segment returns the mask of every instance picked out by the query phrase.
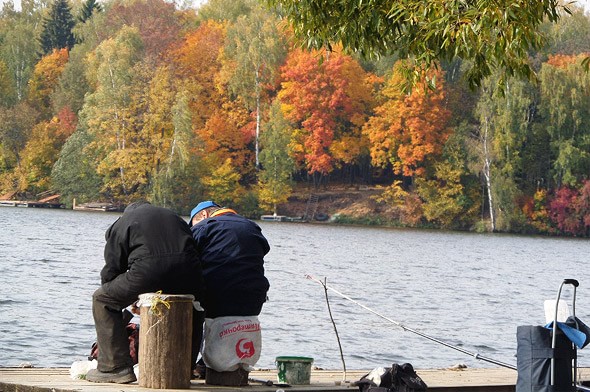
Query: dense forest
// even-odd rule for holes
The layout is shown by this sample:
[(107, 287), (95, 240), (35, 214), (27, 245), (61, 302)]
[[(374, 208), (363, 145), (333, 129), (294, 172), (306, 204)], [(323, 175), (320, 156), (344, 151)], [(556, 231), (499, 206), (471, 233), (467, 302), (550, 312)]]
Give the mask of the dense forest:
[(114, 0), (99, 3), (94, 0), (23, 0), (21, 10), (6, 2), (0, 12), (0, 194), (34, 198), (47, 192), (59, 193), (64, 203), (98, 201), (122, 204), (141, 198), (186, 214), (197, 200), (213, 199), (249, 215), (278, 212), (296, 186), (327, 189), (334, 184), (379, 187), (374, 201), (389, 208), (388, 223), (399, 226), (590, 236), (590, 75), (583, 63), (590, 52), (590, 17), (574, 6), (554, 23), (542, 24), (543, 47), (528, 54), (536, 76), (529, 80), (492, 73), (476, 89), (466, 78), (469, 62), (456, 59), (422, 71), (410, 91), (406, 83), (407, 62), (395, 54), (372, 60), (349, 54), (337, 46), (324, 51), (303, 49), (283, 15), (254, 0), (211, 0), (198, 8), (156, 0)]

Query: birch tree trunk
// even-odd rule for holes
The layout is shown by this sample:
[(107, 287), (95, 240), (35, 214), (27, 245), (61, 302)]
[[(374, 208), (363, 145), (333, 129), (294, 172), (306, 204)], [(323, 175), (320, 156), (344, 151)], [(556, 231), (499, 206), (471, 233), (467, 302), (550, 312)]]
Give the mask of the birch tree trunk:
[(492, 160), (490, 155), (489, 146), (489, 117), (486, 116), (483, 126), (484, 130), (482, 137), (483, 150), (484, 154), (484, 161), (483, 174), (485, 179), (486, 185), (490, 216), (491, 230), (493, 233), (496, 229), (492, 188), (491, 173), (491, 166)]

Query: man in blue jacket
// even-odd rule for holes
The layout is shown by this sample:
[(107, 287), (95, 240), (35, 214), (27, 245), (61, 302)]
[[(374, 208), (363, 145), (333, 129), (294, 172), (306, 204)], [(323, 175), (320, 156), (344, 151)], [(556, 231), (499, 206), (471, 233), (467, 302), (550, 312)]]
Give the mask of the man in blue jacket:
[(206, 290), (204, 300), (205, 314), (207, 318), (214, 318), (224, 316), (252, 316), (259, 315), (266, 299), (269, 283), (264, 274), (264, 256), (269, 252), (270, 247), (259, 226), (255, 223), (237, 214), (234, 210), (221, 207), (212, 201), (205, 201), (198, 204), (191, 212), (189, 224), (194, 238), (197, 244), (197, 250), (201, 260)]
[[(203, 281), (201, 267), (195, 243), (188, 226), (182, 218), (168, 209), (153, 206), (146, 202), (137, 202), (128, 206), (122, 216), (106, 231), (106, 242), (104, 254), (105, 264), (101, 272), (101, 287), (97, 289), (93, 295), (93, 312), (99, 350), (97, 369), (90, 370), (86, 376), (86, 380), (93, 382), (126, 383), (136, 381), (122, 310), (135, 302), (140, 294), (154, 292), (161, 290), (167, 294), (193, 294), (196, 300), (202, 301)], [(195, 367), (202, 337), (203, 313), (194, 311), (193, 316), (193, 327), (192, 366)]]

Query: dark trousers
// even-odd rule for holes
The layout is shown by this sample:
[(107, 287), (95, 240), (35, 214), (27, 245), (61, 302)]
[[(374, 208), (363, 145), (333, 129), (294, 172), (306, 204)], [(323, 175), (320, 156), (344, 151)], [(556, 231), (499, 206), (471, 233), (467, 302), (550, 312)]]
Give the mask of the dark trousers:
[[(112, 296), (101, 286), (93, 295), (93, 314), (97, 336), (97, 341), (99, 349), (98, 362), (98, 371), (107, 372), (126, 367), (132, 367), (133, 363), (130, 356), (128, 336), (125, 328), (126, 324), (123, 319), (123, 314), (122, 310), (137, 300), (139, 295), (153, 290), (126, 290), (124, 294), (117, 290), (122, 295)], [(204, 312), (193, 311), (191, 365), (194, 369), (198, 355), (203, 335)]]

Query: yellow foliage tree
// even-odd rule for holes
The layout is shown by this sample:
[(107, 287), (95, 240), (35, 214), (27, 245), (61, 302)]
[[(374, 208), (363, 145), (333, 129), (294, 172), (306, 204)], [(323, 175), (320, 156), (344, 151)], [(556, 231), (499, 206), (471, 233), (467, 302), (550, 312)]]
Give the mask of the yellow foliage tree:
[(218, 204), (227, 206), (238, 205), (241, 201), (245, 194), (245, 189), (239, 184), (240, 174), (236, 171), (231, 159), (228, 158), (219, 166), (213, 169), (211, 175), (202, 178), (202, 182), (205, 187), (205, 193), (211, 200), (215, 200)]
[(52, 113), (51, 99), (51, 95), (58, 83), (59, 78), (63, 71), (68, 61), (69, 54), (67, 48), (56, 50), (55, 48), (53, 52), (43, 57), (36, 65), (29, 83), (29, 94), (28, 98), (31, 105), (36, 108), (44, 119), (50, 118)]
[(145, 87), (140, 78), (146, 65), (139, 62), (144, 48), (136, 28), (124, 27), (114, 38), (103, 41), (96, 49), (91, 59), (89, 80), (96, 82), (96, 90), (87, 96), (81, 115), (85, 126), (94, 139), (91, 147), (98, 151), (97, 173), (103, 177), (103, 192), (111, 199), (125, 202), (136, 192), (138, 188), (147, 184), (150, 171), (150, 157), (145, 150), (145, 143), (140, 132), (142, 116), (138, 115), (143, 107), (143, 97), (138, 95)]
[(50, 180), (52, 168), (58, 157), (61, 149), (66, 140), (74, 131), (76, 127), (76, 116), (68, 109), (63, 109), (58, 115), (49, 121), (42, 122), (36, 125), (33, 129), (28, 142), (21, 153), (21, 165), (17, 170), (19, 181), (19, 191), (26, 191), (36, 193), (48, 190), (51, 185)]

